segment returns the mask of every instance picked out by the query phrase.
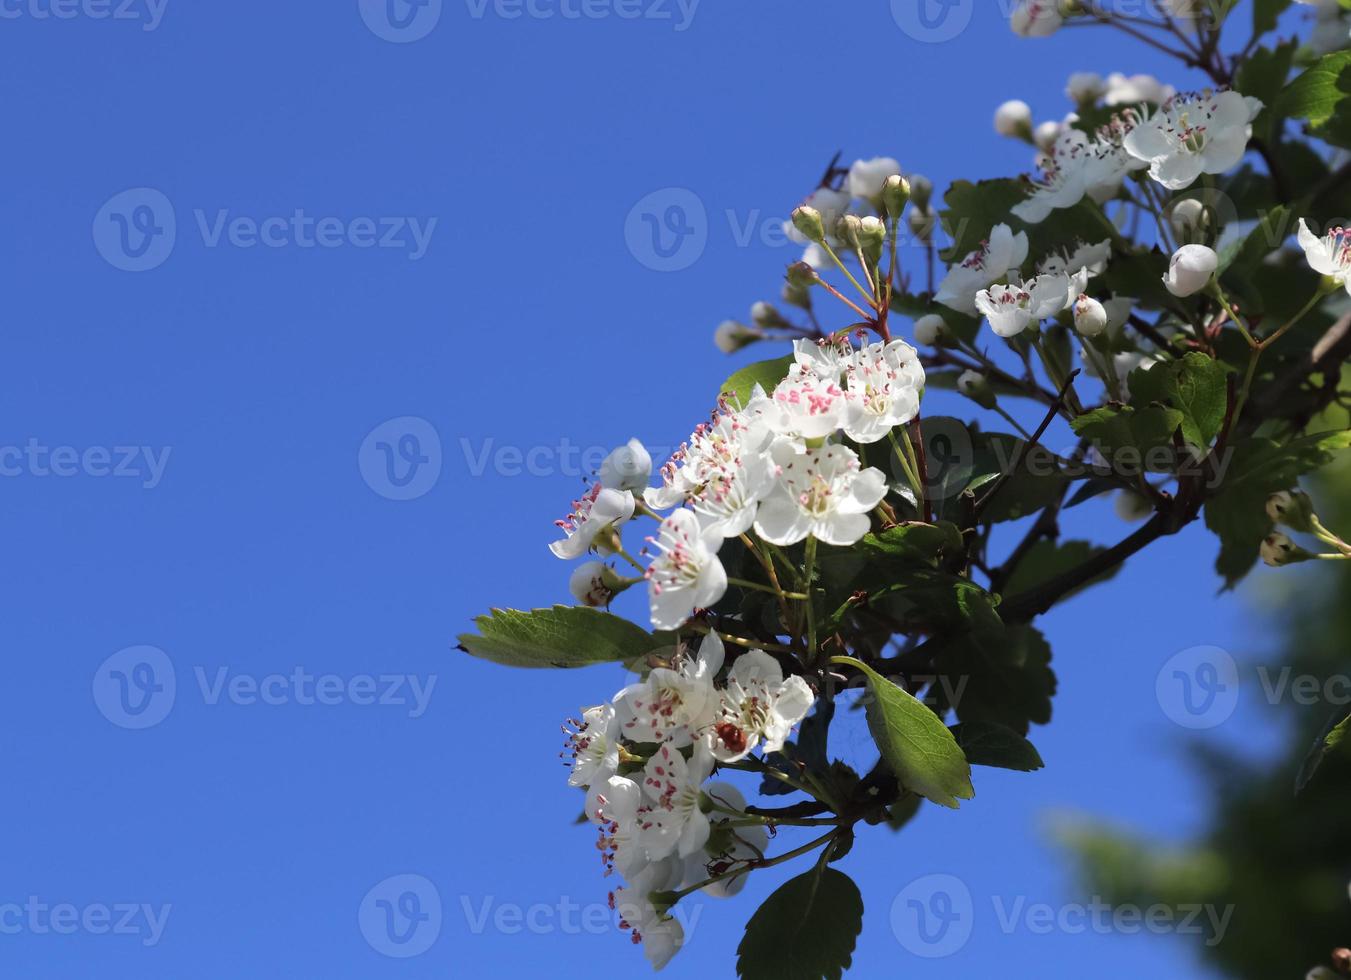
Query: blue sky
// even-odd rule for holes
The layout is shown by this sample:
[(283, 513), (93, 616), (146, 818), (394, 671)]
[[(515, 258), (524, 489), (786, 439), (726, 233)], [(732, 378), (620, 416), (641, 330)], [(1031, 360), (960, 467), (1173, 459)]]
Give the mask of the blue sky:
[[(619, 670), (513, 674), (453, 652), (453, 637), (493, 605), (527, 608), (567, 600), (567, 568), (544, 548), (596, 455), (636, 434), (655, 447), (679, 443), (737, 362), (712, 348), (712, 327), (776, 292), (781, 266), (797, 256), (772, 233), (833, 156), (892, 155), (938, 182), (1020, 172), (1028, 152), (990, 132), (995, 105), (1017, 95), (1047, 119), (1069, 110), (1061, 89), (1070, 70), (1151, 71), (1182, 86), (1190, 80), (1154, 52), (1100, 31), (1021, 43), (983, 2), (956, 38), (926, 44), (883, 4), (580, 2), (439, 4), (390, 22), (382, 5), (97, 1), (5, 0), (0, 30), (8, 193), (1, 197), (0, 447), (7, 683), (0, 687), (0, 731), (8, 748), (10, 803), (0, 811), (0, 968), (23, 977), (404, 977), (561, 975), (592, 967), (642, 973), (641, 955), (601, 919), (607, 886), (558, 757), (561, 720), (623, 685)], [(1071, 808), (1178, 839), (1203, 824), (1203, 799), (1177, 748), (1184, 733), (1161, 709), (1155, 677), (1178, 650), (1213, 644), (1247, 656), (1262, 642), (1245, 598), (1216, 595), (1212, 541), (1195, 529), (1144, 554), (1111, 587), (1084, 594), (1046, 620), (1061, 683), (1054, 724), (1032, 736), (1049, 766), (1035, 776), (980, 771), (976, 799), (957, 813), (927, 811), (899, 838), (875, 829), (842, 861), (868, 903), (856, 976), (1040, 975), (1200, 976), (1187, 942), (1068, 929), (1002, 928), (997, 911), (1086, 902), (1045, 833), (1049, 814)], [(889, 924), (890, 910), (914, 879), (953, 875), (972, 893), (971, 939), (948, 959), (912, 959)], [(745, 920), (790, 870), (759, 873), (737, 901), (692, 905), (692, 939), (667, 976), (727, 976)], [(644, 243), (641, 215), (669, 203), (672, 187), (703, 208), (701, 252), (674, 272)], [(1075, 510), (1070, 532), (1107, 541), (1126, 531), (1105, 502)], [(1232, 722), (1203, 735), (1225, 741), (1259, 711), (1247, 691)], [(382, 931), (389, 908), (423, 931), (402, 945)], [(937, 392), (929, 412), (966, 410)], [(838, 742), (864, 754), (857, 726)]]

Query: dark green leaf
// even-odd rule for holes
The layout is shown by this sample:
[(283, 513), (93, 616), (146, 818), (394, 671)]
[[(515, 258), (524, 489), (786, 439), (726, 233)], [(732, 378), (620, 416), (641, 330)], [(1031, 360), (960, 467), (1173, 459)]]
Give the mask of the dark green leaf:
[(534, 668), (576, 668), (594, 664), (632, 661), (671, 643), (670, 639), (651, 634), (625, 619), (592, 608), (560, 606), (528, 611), (494, 609), (491, 615), (476, 617), (479, 634), (464, 634), (458, 638), (461, 649), (474, 656), (507, 666)]
[(1041, 633), (1031, 626), (982, 628), (945, 642), (935, 656), (935, 667), (943, 677), (942, 686), (950, 691), (960, 722), (994, 721), (1025, 735), (1032, 723), (1047, 724), (1050, 720), (1057, 679), (1050, 667), (1051, 649)]
[(974, 798), (970, 767), (952, 734), (935, 713), (907, 692), (860, 662), (852, 664), (863, 672), (867, 685), (866, 715), (869, 729), (886, 763), (903, 787), (945, 807), (958, 808), (959, 800)]
[(934, 525), (919, 523), (910, 523), (898, 525), (875, 534), (868, 534), (856, 545), (863, 552), (919, 562), (931, 562), (944, 552), (950, 553), (959, 552), (963, 546), (962, 534), (955, 525), (945, 521)]
[[(1293, 0), (1254, 0), (1253, 13), (1253, 24), (1254, 36), (1258, 36), (1275, 30), (1279, 17), (1291, 4)], [(1261, 94), (1239, 87), (1245, 95)], [(1254, 58), (1263, 53), (1261, 49), (1254, 53)]]
[(1325, 56), (1290, 83), (1278, 98), (1274, 111), (1282, 117), (1308, 120), (1314, 134), (1338, 146), (1351, 146), (1351, 102), (1346, 97), (1351, 88), (1351, 51), (1340, 51)]
[(1184, 423), (1184, 414), (1177, 409), (1149, 406), (1139, 409), (1125, 405), (1120, 408), (1102, 407), (1074, 419), (1072, 427), (1076, 433), (1088, 439), (1105, 459), (1120, 473), (1128, 474), (1142, 470), (1150, 472), (1170, 472), (1177, 462), (1173, 449), (1173, 436)]
[(848, 876), (832, 867), (818, 868), (792, 879), (776, 890), (752, 916), (738, 949), (737, 973), (741, 980), (839, 980), (851, 965), (855, 942), (862, 928), (863, 902), (858, 888)]
[(1203, 354), (1192, 352), (1182, 358), (1134, 370), (1128, 380), (1133, 402), (1139, 406), (1155, 402), (1168, 405), (1182, 413), (1182, 433), (1187, 442), (1199, 449), (1208, 448), (1223, 427), (1228, 404), (1228, 372), (1224, 365)]
[(1044, 768), (1044, 762), (1031, 742), (1013, 730), (994, 722), (977, 721), (958, 724), (952, 728), (953, 735), (971, 764), (1029, 772)]

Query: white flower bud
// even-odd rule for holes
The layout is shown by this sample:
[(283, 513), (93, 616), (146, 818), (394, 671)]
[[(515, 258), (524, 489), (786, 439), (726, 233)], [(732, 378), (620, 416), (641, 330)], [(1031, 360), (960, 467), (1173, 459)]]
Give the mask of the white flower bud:
[(900, 174), (894, 174), (887, 177), (882, 190), (882, 198), (887, 214), (893, 218), (898, 218), (904, 210), (911, 197), (912, 189), (909, 181)]
[(763, 334), (739, 322), (732, 320), (722, 321), (715, 330), (714, 341), (719, 350), (725, 353), (733, 353), (763, 338)]
[(1107, 312), (1102, 303), (1082, 293), (1076, 301), (1073, 308), (1073, 317), (1076, 330), (1084, 337), (1095, 337), (1101, 334), (1106, 330), (1109, 320)]
[(962, 373), (957, 379), (957, 390), (984, 408), (993, 409), (996, 404), (996, 397), (985, 376), (979, 372), (973, 370), (969, 370)]
[(948, 330), (947, 325), (941, 315), (935, 314), (929, 314), (917, 320), (914, 326), (914, 333), (916, 341), (919, 345), (933, 346), (939, 343), (940, 339)]
[(935, 212), (926, 208), (912, 207), (907, 216), (907, 223), (913, 235), (922, 242), (926, 242), (930, 240), (936, 226), (937, 216)]
[(1080, 105), (1088, 105), (1094, 103), (1105, 93), (1106, 89), (1103, 77), (1097, 73), (1087, 72), (1079, 72), (1071, 75), (1068, 80), (1066, 91), (1067, 96), (1073, 101)]
[(1294, 542), (1284, 533), (1277, 531), (1267, 536), (1262, 543), (1260, 550), (1261, 557), (1265, 564), (1272, 567), (1279, 567), (1311, 560), (1314, 556)]
[(1153, 505), (1144, 495), (1130, 491), (1124, 491), (1117, 494), (1114, 503), (1114, 508), (1118, 517), (1125, 522), (1132, 523), (1142, 520), (1149, 516), (1154, 510)]
[(597, 561), (591, 561), (578, 566), (571, 575), (569, 581), (569, 590), (576, 601), (589, 607), (603, 607), (609, 605), (616, 593), (606, 585), (606, 577), (608, 570), (604, 563)]
[(599, 472), (599, 478), (603, 487), (616, 490), (641, 491), (648, 486), (652, 470), (652, 458), (641, 442), (635, 438), (630, 440), (627, 444), (612, 451), (602, 463)]
[(758, 301), (751, 308), (751, 319), (756, 327), (765, 329), (779, 328), (789, 326), (787, 322), (773, 305), (765, 301)]
[(1266, 506), (1266, 513), (1274, 524), (1282, 525), (1303, 533), (1313, 533), (1315, 514), (1311, 498), (1306, 493), (1296, 490), (1278, 492), (1269, 497)]
[(821, 213), (813, 207), (804, 205), (793, 210), (791, 217), (794, 228), (810, 242), (821, 242), (824, 238), (824, 228)]
[(1206, 210), (1204, 205), (1201, 201), (1194, 198), (1189, 198), (1178, 202), (1173, 206), (1170, 216), (1170, 222), (1176, 234), (1181, 238), (1188, 240), (1197, 237), (1197, 233), (1204, 229), (1206, 222)]
[(887, 157), (876, 157), (868, 160), (856, 160), (850, 168), (847, 179), (847, 190), (852, 197), (873, 200), (879, 198), (887, 178), (900, 173), (900, 163), (894, 159)]
[(1062, 26), (1064, 18), (1060, 10), (1059, 0), (1022, 0), (1013, 12), (1010, 21), (1011, 29), (1017, 34), (1024, 37), (1047, 37), (1053, 34)]
[(1032, 120), (1031, 108), (1026, 102), (1019, 100), (1009, 100), (999, 106), (994, 115), (994, 127), (997, 134), (1007, 137), (1031, 140)]
[(866, 249), (875, 250), (880, 249), (886, 239), (887, 231), (886, 225), (880, 218), (873, 216), (865, 216), (860, 221), (859, 237), (862, 245)]
[(1047, 121), (1038, 125), (1033, 134), (1033, 142), (1037, 148), (1046, 153), (1051, 152), (1064, 129), (1063, 123), (1053, 121)]
[(1197, 294), (1207, 287), (1218, 267), (1218, 256), (1214, 250), (1206, 246), (1195, 244), (1189, 244), (1180, 248), (1172, 257), (1168, 274), (1163, 280), (1169, 292), (1178, 297), (1185, 298)]
[(928, 210), (934, 188), (932, 183), (927, 177), (917, 174), (912, 174), (909, 179), (911, 191), (911, 199), (917, 209)]

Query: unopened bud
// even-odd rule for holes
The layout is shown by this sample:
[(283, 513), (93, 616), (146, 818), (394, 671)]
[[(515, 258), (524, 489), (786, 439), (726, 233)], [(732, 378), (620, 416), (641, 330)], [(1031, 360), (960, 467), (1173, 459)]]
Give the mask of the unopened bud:
[(1281, 567), (1314, 559), (1315, 555), (1298, 545), (1282, 532), (1277, 531), (1267, 536), (1262, 543), (1260, 550), (1261, 557), (1265, 564), (1272, 567)]
[(859, 234), (860, 242), (865, 249), (871, 251), (880, 251), (886, 239), (887, 229), (886, 225), (880, 218), (873, 216), (864, 216), (860, 221), (860, 229)]
[(791, 284), (807, 288), (817, 285), (820, 281), (819, 273), (811, 265), (804, 261), (799, 261), (788, 265), (786, 272), (786, 279)]
[(899, 174), (892, 174), (884, 183), (882, 193), (882, 201), (887, 214), (894, 219), (899, 219), (912, 195), (912, 188), (910, 182), (903, 176)]
[(824, 240), (825, 234), (820, 211), (810, 206), (804, 205), (795, 209), (792, 213), (792, 220), (794, 227), (810, 241), (819, 243)]
[(773, 305), (764, 301), (758, 301), (751, 308), (751, 319), (755, 326), (764, 329), (784, 328), (790, 325)]
[(1192, 244), (1182, 246), (1172, 257), (1168, 274), (1164, 279), (1165, 286), (1173, 295), (1182, 298), (1190, 297), (1204, 290), (1209, 284), (1218, 267), (1218, 256), (1214, 250), (1204, 245)]
[(1063, 130), (1062, 124), (1055, 121), (1047, 121), (1038, 125), (1032, 136), (1032, 141), (1036, 147), (1046, 153), (1050, 153), (1053, 149)]
[(937, 215), (933, 211), (916, 206), (910, 209), (907, 217), (908, 225), (913, 235), (922, 242), (930, 241), (936, 226)]
[(612, 451), (604, 460), (599, 469), (599, 480), (603, 487), (623, 491), (641, 491), (647, 487), (652, 473), (652, 457), (639, 439), (629, 439), (627, 444)]
[(932, 198), (933, 184), (926, 176), (915, 174), (909, 178), (911, 193), (911, 200), (919, 210), (928, 210)]
[(968, 370), (959, 376), (957, 383), (958, 392), (974, 401), (985, 409), (993, 409), (997, 403), (995, 393), (984, 375), (974, 370)]
[(929, 346), (938, 346), (949, 334), (949, 328), (940, 314), (929, 314), (917, 320), (914, 326), (915, 339), (918, 344)]
[(620, 577), (610, 568), (600, 561), (587, 562), (575, 569), (570, 578), (569, 585), (570, 592), (579, 603), (592, 607), (608, 607), (616, 595), (630, 587), (633, 583)]
[(835, 236), (848, 247), (852, 249), (860, 246), (861, 230), (861, 219), (855, 214), (846, 214), (839, 219), (835, 228)]
[(1313, 533), (1314, 529), (1315, 512), (1312, 501), (1308, 494), (1296, 489), (1289, 491), (1283, 491), (1273, 494), (1266, 503), (1266, 512), (1274, 524), (1287, 527), (1295, 531), (1305, 533)]
[(1169, 221), (1178, 237), (1184, 240), (1191, 241), (1202, 237), (1209, 222), (1205, 204), (1194, 198), (1189, 198), (1178, 202), (1172, 209)]
[(1080, 72), (1069, 76), (1066, 92), (1070, 99), (1082, 106), (1094, 104), (1107, 90), (1102, 76), (1096, 73)]
[(784, 302), (808, 310), (812, 309), (812, 299), (809, 287), (788, 278), (781, 289), (781, 297)]
[(1030, 106), (1022, 100), (1009, 100), (1000, 105), (995, 112), (994, 127), (997, 135), (1031, 141), (1032, 137), (1032, 115)]
[(763, 334), (737, 321), (728, 320), (722, 322), (715, 330), (714, 339), (716, 346), (724, 353), (733, 353), (763, 338)]
[(1101, 334), (1106, 330), (1109, 320), (1107, 312), (1102, 303), (1085, 294), (1081, 294), (1076, 301), (1073, 308), (1073, 317), (1075, 329), (1083, 336), (1087, 338), (1095, 337)]
[(1144, 495), (1131, 491), (1123, 491), (1116, 496), (1114, 508), (1118, 517), (1125, 522), (1132, 523), (1142, 520), (1149, 516), (1154, 510), (1153, 504)]

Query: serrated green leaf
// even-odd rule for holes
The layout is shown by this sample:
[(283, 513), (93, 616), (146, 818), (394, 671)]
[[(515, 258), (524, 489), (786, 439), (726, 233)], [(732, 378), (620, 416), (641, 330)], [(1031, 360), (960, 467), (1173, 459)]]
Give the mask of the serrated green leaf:
[(863, 672), (867, 685), (865, 712), (869, 729), (881, 753), (883, 759), (904, 788), (940, 805), (955, 809), (959, 807), (959, 800), (974, 798), (970, 766), (952, 734), (935, 713), (907, 692), (860, 662), (850, 660), (850, 664)]
[(737, 974), (743, 980), (839, 980), (851, 965), (856, 940), (862, 929), (863, 897), (849, 876), (832, 867), (818, 868), (792, 879), (777, 889), (751, 917), (738, 948)]
[(1011, 729), (994, 722), (977, 721), (958, 724), (950, 729), (970, 764), (1028, 772), (1043, 769), (1045, 764), (1034, 746), (1024, 737)]
[(960, 551), (963, 546), (961, 531), (951, 522), (940, 522), (936, 524), (914, 523), (900, 524), (877, 533), (866, 535), (856, 546), (862, 552), (915, 561), (932, 562), (940, 553)]
[(1052, 699), (1057, 687), (1057, 679), (1050, 667), (1051, 649), (1041, 632), (1030, 626), (1002, 627), (989, 626), (945, 641), (934, 657), (935, 668), (943, 677), (941, 688), (950, 691), (959, 722), (990, 721), (998, 723), (1025, 735), (1031, 724), (1048, 724), (1052, 713)]
[(576, 668), (596, 664), (632, 661), (671, 643), (669, 637), (649, 633), (626, 619), (590, 607), (559, 606), (528, 611), (498, 609), (475, 620), (480, 632), (458, 636), (460, 648), (473, 656), (507, 666), (530, 668)]
[(1102, 407), (1078, 417), (1070, 424), (1076, 433), (1089, 440), (1105, 459), (1125, 472), (1143, 468), (1151, 472), (1170, 472), (1176, 461), (1171, 451), (1173, 444), (1173, 435), (1184, 423), (1183, 413), (1176, 409), (1152, 405), (1138, 409), (1132, 406), (1118, 408)]
[(1138, 405), (1147, 405), (1153, 402), (1164, 403), (1182, 412), (1181, 429), (1186, 442), (1199, 449), (1208, 448), (1223, 427), (1228, 405), (1228, 371), (1225, 366), (1204, 354), (1193, 352), (1181, 358), (1133, 371), (1128, 380), (1133, 402)]
[(727, 397), (733, 404), (744, 405), (750, 399), (752, 391), (758, 383), (768, 394), (785, 378), (794, 360), (792, 354), (779, 358), (753, 363), (742, 368), (731, 375), (720, 388), (720, 394)]
[(1340, 51), (1325, 56), (1290, 83), (1278, 98), (1275, 110), (1281, 117), (1306, 119), (1316, 135), (1338, 146), (1351, 146), (1351, 103), (1346, 96), (1351, 87), (1351, 51)]

